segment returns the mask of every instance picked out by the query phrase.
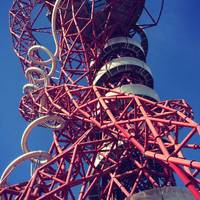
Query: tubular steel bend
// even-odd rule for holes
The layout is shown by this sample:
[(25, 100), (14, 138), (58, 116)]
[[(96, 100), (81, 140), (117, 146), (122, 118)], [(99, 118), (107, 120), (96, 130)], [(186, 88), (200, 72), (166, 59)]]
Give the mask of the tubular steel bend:
[(15, 167), (19, 165), (23, 162), (27, 160), (29, 160), (33, 158), (35, 158), (35, 159), (39, 157), (42, 157), (46, 159), (46, 161), (50, 159), (50, 155), (46, 152), (42, 151), (32, 151), (27, 153), (26, 153), (20, 156), (11, 162), (4, 171), (0, 179), (0, 186), (2, 186), (6, 184), (7, 180), (7, 179), (10, 174), (15, 168)]

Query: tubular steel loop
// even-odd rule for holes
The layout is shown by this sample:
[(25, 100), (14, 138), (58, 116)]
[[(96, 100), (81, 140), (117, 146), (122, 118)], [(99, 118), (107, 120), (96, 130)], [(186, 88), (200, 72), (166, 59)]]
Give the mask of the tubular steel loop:
[[(34, 79), (35, 83), (37, 83), (43, 81), (45, 82), (45, 87), (49, 82), (49, 78), (51, 78), (54, 74), (56, 70), (56, 57), (58, 56), (59, 48), (58, 40), (56, 30), (56, 17), (59, 5), (61, 1), (62, 0), (57, 0), (55, 3), (53, 10), (52, 17), (52, 21), (51, 25), (52, 29), (52, 33), (55, 45), (55, 50), (54, 54), (47, 48), (41, 45), (33, 45), (33, 46), (29, 48), (28, 53), (29, 58), (31, 59), (34, 64), (40, 65), (43, 67), (46, 65), (51, 63), (51, 68), (48, 74), (47, 74), (41, 69), (40, 68), (36, 69), (36, 67), (31, 67), (26, 70), (25, 74), (29, 81), (30, 82), (31, 78), (29, 74), (31, 70), (31, 72), (38, 72), (38, 73), (43, 75), (43, 79)], [(40, 61), (36, 60), (33, 56), (33, 52), (37, 50), (41, 50), (45, 52), (50, 58), (50, 59), (44, 61)]]
[[(0, 186), (6, 185), (5, 184), (6, 182), (8, 177), (13, 170), (14, 170), (16, 166), (27, 160), (31, 160), (35, 163), (37, 163), (41, 165), (46, 163), (50, 158), (50, 154), (46, 152), (40, 150), (38, 151), (29, 151), (28, 144), (28, 138), (33, 128), (39, 125), (48, 121), (53, 121), (59, 124), (57, 125), (51, 125), (51, 128), (55, 130), (58, 130), (63, 128), (64, 126), (64, 121), (61, 117), (55, 116), (50, 116), (46, 115), (48, 116), (43, 116), (30, 123), (26, 129), (25, 130), (22, 137), (21, 144), (22, 149), (24, 153), (24, 154), (20, 156), (10, 163), (4, 171), (0, 179)], [(44, 160), (40, 160), (36, 158), (40, 157), (47, 158)]]
[[(27, 153), (31, 151), (29, 151), (28, 142), (28, 138), (30, 135), (33, 128), (37, 126), (45, 123), (49, 121), (54, 121), (54, 122), (59, 124), (57, 125), (49, 125), (49, 127), (55, 130), (58, 130), (63, 128), (64, 126), (64, 121), (61, 117), (55, 116), (49, 116), (48, 115), (40, 117), (29, 124), (25, 130), (22, 137), (21, 142), (21, 146), (24, 153)], [(39, 161), (41, 165), (42, 164), (43, 164), (47, 161)], [(33, 159), (31, 159), (35, 162), (39, 162), (37, 160)]]
[[(44, 82), (44, 86), (50, 85), (49, 84), (49, 78), (48, 78), (43, 70), (37, 67), (32, 67), (28, 68), (25, 72), (25, 74), (30, 83), (35, 84), (33, 85), (38, 86), (36, 85), (42, 82)], [(35, 73), (42, 75), (44, 78), (40, 79), (37, 79), (32, 76), (34, 72)]]
[(0, 185), (1, 187), (5, 185), (6, 185), (8, 177), (15, 168), (23, 162), (27, 160), (34, 159), (32, 158), (36, 159), (40, 157), (42, 157), (46, 159), (45, 162), (50, 159), (50, 154), (46, 152), (42, 151), (30, 151), (32, 152), (28, 152), (20, 156), (11, 162), (4, 171), (0, 179)]
[(30, 93), (30, 92), (34, 92), (33, 91), (38, 89), (39, 87), (34, 84), (28, 83), (29, 84), (25, 84), (23, 87), (23, 93), (26, 95)]

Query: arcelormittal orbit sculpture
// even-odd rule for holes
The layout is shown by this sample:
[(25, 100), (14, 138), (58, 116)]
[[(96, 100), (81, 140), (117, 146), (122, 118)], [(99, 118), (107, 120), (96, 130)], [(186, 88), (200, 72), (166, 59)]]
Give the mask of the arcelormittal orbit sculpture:
[[(10, 30), (12, 37), (14, 49), (21, 62), (28, 83), (23, 88), (24, 93), (19, 108), (24, 119), (30, 123), (23, 133), (21, 145), (23, 154), (8, 165), (0, 178), (0, 197), (4, 200), (10, 199), (27, 200), (37, 199), (64, 200), (127, 199), (144, 199), (144, 195), (152, 197), (156, 194), (164, 199), (171, 194), (176, 195), (184, 195), (190, 198), (200, 199), (200, 162), (189, 158), (185, 157), (185, 151), (196, 151), (200, 149), (198, 142), (200, 131), (200, 125), (193, 121), (193, 114), (189, 105), (183, 100), (172, 100), (160, 101), (158, 96), (154, 89), (154, 82), (152, 73), (150, 68), (146, 63), (148, 48), (148, 42), (144, 29), (157, 25), (163, 8), (163, 1), (155, 19), (150, 8), (148, 10), (148, 4), (157, 8), (160, 1), (131, 0), (15, 0), (10, 11)], [(37, 150), (30, 150), (28, 140), (32, 131), (37, 125), (52, 130), (53, 140), (48, 152)], [(9, 178), (14, 168), (29, 159), (33, 167), (31, 179), (17, 184), (9, 184)], [(191, 193), (177, 189), (174, 175), (178, 176)]]

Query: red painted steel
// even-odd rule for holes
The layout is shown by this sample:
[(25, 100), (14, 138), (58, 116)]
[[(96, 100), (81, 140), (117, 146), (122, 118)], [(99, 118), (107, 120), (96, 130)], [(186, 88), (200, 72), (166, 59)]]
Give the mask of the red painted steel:
[[(200, 134), (200, 125), (193, 120), (193, 113), (191, 107), (183, 100), (169, 100), (157, 102), (133, 94), (121, 93), (108, 88), (92, 85), (95, 75), (102, 66), (98, 66), (99, 57), (108, 39), (127, 34), (131, 37), (136, 33), (140, 32), (140, 37), (143, 33), (143, 29), (157, 24), (160, 17), (160, 13), (157, 20), (153, 19), (148, 8), (144, 7), (145, 0), (135, 0), (131, 5), (130, 1), (124, 1), (124, 7), (127, 2), (134, 11), (120, 14), (119, 10), (121, 1), (108, 0), (105, 5), (105, 1), (75, 1), (66, 0), (59, 3), (56, 19), (56, 29), (58, 40), (58, 52), (55, 56), (57, 60), (57, 67), (53, 76), (49, 76), (48, 83), (43, 83), (46, 75), (35, 71), (32, 75), (36, 80), (41, 79), (36, 88), (31, 87), (22, 98), (19, 109), (24, 119), (31, 122), (42, 116), (56, 116), (63, 120), (47, 122), (41, 125), (45, 127), (62, 124), (61, 129), (55, 129), (52, 133), (54, 138), (48, 152), (51, 156), (50, 160), (38, 167), (31, 178), (25, 182), (13, 185), (3, 185), (0, 189), (0, 195), (2, 199), (39, 199), (75, 199), (123, 199), (143, 190), (176, 185), (174, 174), (178, 176), (196, 199), (200, 199), (200, 161), (192, 160), (186, 153), (200, 149), (197, 139)], [(48, 38), (51, 34), (50, 21), (55, 4), (53, 0), (40, 1), (32, 0), (15, 0), (10, 12), (10, 30), (12, 35), (14, 49), (22, 64), (24, 71), (27, 77), (27, 70), (34, 66), (42, 70), (47, 74), (52, 70), (49, 64), (39, 64), (27, 57), (30, 47), (36, 44), (40, 44), (40, 35), (44, 34), (43, 40), (49, 43)], [(145, 10), (152, 22), (138, 26), (135, 25), (143, 10)], [(30, 56), (39, 61), (44, 61), (44, 56), (36, 49)], [(147, 52), (148, 46), (147, 39), (142, 37), (143, 49)], [(132, 22), (125, 28), (121, 25), (128, 21)], [(110, 92), (114, 92), (112, 96), (106, 95)], [(38, 24), (46, 24), (40, 28)], [(47, 18), (43, 17), (47, 12)], [(100, 6), (98, 2), (104, 3)]]

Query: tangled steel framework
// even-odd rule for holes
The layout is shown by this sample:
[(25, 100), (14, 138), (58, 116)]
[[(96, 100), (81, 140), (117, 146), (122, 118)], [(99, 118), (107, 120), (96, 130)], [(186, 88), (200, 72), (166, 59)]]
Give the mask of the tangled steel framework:
[[(159, 97), (153, 89), (153, 77), (150, 69), (145, 63), (148, 50), (148, 42), (144, 29), (157, 25), (162, 11), (163, 4), (161, 0), (161, 7), (157, 19), (153, 17), (144, 0), (118, 0), (114, 1), (110, 0), (81, 0), (55, 0), (15, 0), (10, 11), (10, 26), (15, 51), (20, 60), (29, 83), (24, 86), (24, 95), (20, 104), (20, 111), (24, 119), (30, 122), (29, 126), (25, 129), (21, 143), (24, 154), (12, 162), (5, 170), (1, 178), (1, 185), (0, 194), (3, 199), (91, 199), (123, 199), (131, 196), (136, 193), (153, 188), (176, 185), (174, 174), (178, 176), (196, 199), (200, 199), (200, 162), (185, 157), (185, 152), (189, 150), (200, 150), (200, 145), (194, 142), (194, 138), (199, 138), (200, 130), (200, 125), (193, 121), (193, 114), (189, 105), (183, 100), (173, 100), (159, 101)], [(48, 152), (29, 150), (28, 140), (32, 130), (39, 125), (52, 130), (53, 140)], [(30, 160), (37, 165), (30, 179), (25, 182), (17, 184), (8, 184), (8, 177), (15, 167), (26, 160)], [(146, 13), (145, 21), (149, 18), (149, 22), (145, 24), (139, 23), (142, 13)], [(53, 36), (56, 51), (53, 51), (49, 39)], [(46, 42), (47, 46), (41, 45), (40, 41)], [(45, 60), (47, 54), (49, 59)]]

